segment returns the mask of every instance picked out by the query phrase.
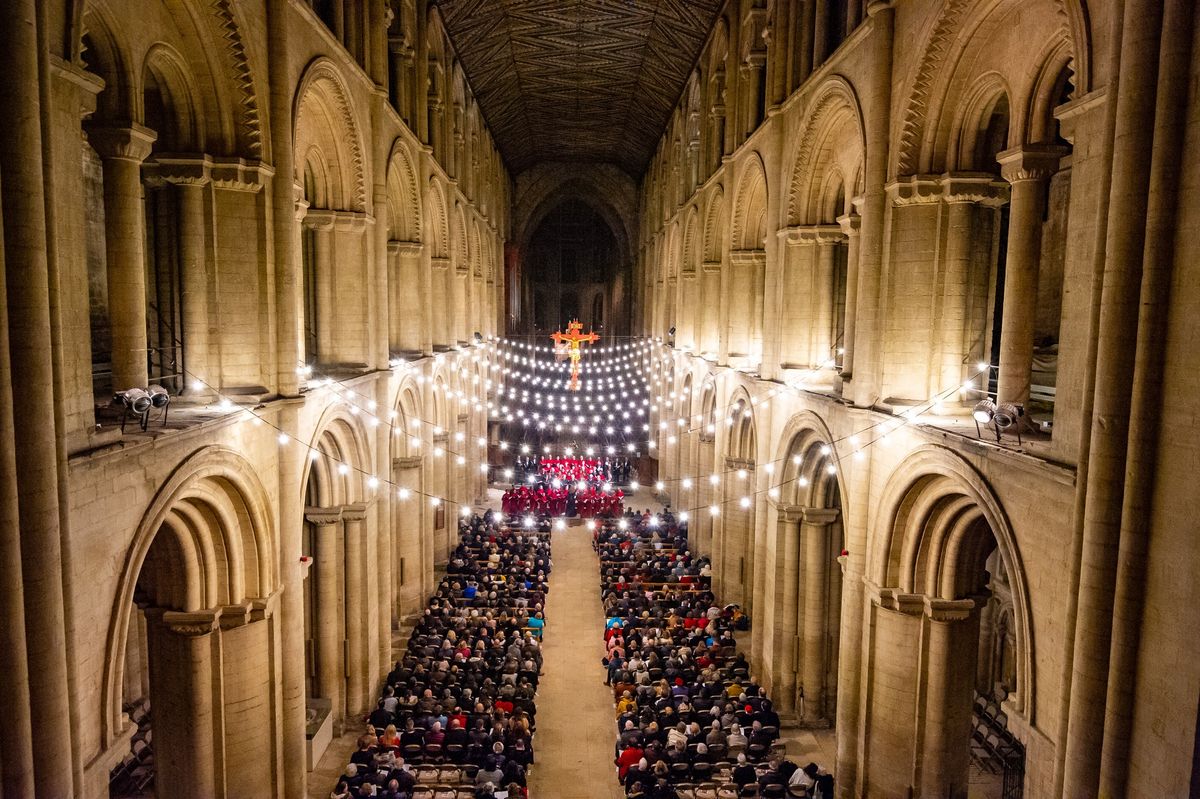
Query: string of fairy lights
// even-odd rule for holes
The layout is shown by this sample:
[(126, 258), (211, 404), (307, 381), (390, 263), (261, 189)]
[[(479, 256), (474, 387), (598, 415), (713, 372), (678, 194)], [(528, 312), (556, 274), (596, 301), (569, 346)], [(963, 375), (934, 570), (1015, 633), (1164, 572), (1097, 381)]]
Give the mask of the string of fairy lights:
[[(699, 414), (668, 414), (677, 401), (688, 405), (694, 392), (715, 390), (716, 376), (709, 374), (698, 389), (673, 390), (673, 354), (657, 340), (645, 339), (593, 349), (591, 372), (605, 375), (600, 385), (561, 395), (538, 390), (537, 372), (552, 372), (564, 364), (538, 355), (556, 355), (556, 348), (491, 337), (486, 341), (427, 359), (435, 371), (446, 365), (450, 374), (464, 376), (465, 388), (452, 388), (416, 370), (413, 381), (463, 407), (485, 412), (491, 422), (515, 422), (522, 432), (605, 435), (609, 440), (560, 443), (558, 447), (507, 438), (492, 442), (484, 435), (469, 443), (465, 431), (450, 432), (438, 423), (393, 409), (383, 412), (376, 401), (347, 384), (361, 375), (339, 378), (314, 375), (311, 366), (297, 368), (308, 391), (329, 390), (371, 429), (386, 426), (396, 439), (407, 437), (405, 451), (428, 452), (465, 469), (472, 464), (482, 475), (492, 474), (489, 446), (504, 454), (582, 457), (636, 455), (661, 449), (659, 438), (669, 447), (684, 446), (685, 437), (700, 433), (711, 444), (721, 421), (731, 429), (741, 417), (749, 420), (783, 393), (806, 393), (802, 384), (773, 386), (764, 396), (746, 396)], [(759, 464), (766, 485), (755, 486), (750, 470), (735, 465), (657, 481), (652, 488), (673, 498), (681, 506), (675, 513), (682, 522), (699, 512), (718, 517), (726, 505), (748, 510), (762, 494), (775, 501), (788, 486), (807, 487), (811, 476), (824, 473), (834, 480), (845, 462), (863, 462), (868, 450), (960, 393), (976, 391), (976, 379), (985, 384), (992, 366), (982, 362), (965, 382), (941, 391), (898, 414), (883, 417), (854, 432), (819, 445), (817, 457), (822, 461), (805, 468), (801, 454), (787, 455)], [(243, 406), (200, 377), (189, 373), (185, 377), (194, 388), (212, 394), (217, 411), (249, 414), (254, 425), (272, 427), (280, 447), (301, 446), (313, 462), (323, 458), (340, 476), (357, 476), (369, 492), (391, 491), (400, 502), (422, 496), (435, 508), (452, 502), (448, 497), (402, 485), (321, 449), (320, 442), (305, 442), (277, 426), (256, 407)], [(414, 372), (417, 362), (392, 361), (394, 373)], [(700, 495), (706, 484), (714, 494), (724, 484), (722, 494), (702, 502)], [(512, 468), (496, 468), (495, 475), (513, 480)], [(530, 367), (523, 371), (504, 364), (511, 361)], [(468, 516), (473, 508), (463, 504), (461, 512)], [(650, 396), (651, 387), (668, 392)]]

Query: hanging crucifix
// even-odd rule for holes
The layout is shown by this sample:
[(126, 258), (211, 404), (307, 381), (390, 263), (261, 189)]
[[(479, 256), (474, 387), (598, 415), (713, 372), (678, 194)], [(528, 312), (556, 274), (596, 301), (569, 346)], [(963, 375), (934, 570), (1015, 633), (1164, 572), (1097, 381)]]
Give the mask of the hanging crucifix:
[(556, 354), (561, 353), (567, 355), (571, 362), (571, 375), (567, 390), (578, 391), (579, 387), (579, 373), (581, 354), (581, 345), (594, 343), (600, 340), (600, 336), (591, 331), (585, 335), (582, 331), (582, 322), (573, 319), (568, 325), (566, 334), (557, 331), (550, 336), (555, 343)]

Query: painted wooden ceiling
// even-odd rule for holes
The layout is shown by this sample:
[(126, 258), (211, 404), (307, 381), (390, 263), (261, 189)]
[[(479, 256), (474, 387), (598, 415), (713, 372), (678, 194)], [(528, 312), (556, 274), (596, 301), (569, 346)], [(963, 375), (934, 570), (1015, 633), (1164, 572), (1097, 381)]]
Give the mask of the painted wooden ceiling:
[(721, 5), (720, 0), (438, 0), (445, 23), (490, 128), (509, 167), (514, 175), (541, 161), (596, 161), (616, 163), (635, 177), (643, 174)]

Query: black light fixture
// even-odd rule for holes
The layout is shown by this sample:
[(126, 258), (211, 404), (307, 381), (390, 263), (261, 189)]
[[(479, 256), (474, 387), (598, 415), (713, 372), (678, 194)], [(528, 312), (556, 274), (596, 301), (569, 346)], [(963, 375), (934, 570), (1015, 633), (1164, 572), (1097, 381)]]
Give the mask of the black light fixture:
[(483, 338), (480, 332), (476, 331), (473, 335), (474, 342), (477, 344), (483, 344)]
[(148, 427), (150, 413), (152, 409), (162, 409), (164, 427), (167, 419), (167, 411), (170, 401), (170, 395), (162, 386), (154, 385), (146, 389), (132, 388), (116, 393), (113, 398), (113, 405), (122, 408), (121, 430), (124, 434), (126, 423), (131, 415), (138, 419), (140, 429), (145, 432)]

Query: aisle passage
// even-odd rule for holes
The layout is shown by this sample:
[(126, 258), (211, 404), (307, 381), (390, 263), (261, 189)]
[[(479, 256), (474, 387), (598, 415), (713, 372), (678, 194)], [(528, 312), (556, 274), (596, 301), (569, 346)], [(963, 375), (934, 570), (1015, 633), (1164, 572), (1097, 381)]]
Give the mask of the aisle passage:
[(598, 585), (598, 559), (591, 547), (591, 534), (580, 521), (553, 536), (553, 566), (546, 612), (547, 628), (543, 652), (544, 663), (537, 701), (536, 761), (529, 779), (531, 799), (619, 799), (624, 796), (616, 780), (613, 764), (615, 735), (613, 698), (603, 681), (603, 614)]

